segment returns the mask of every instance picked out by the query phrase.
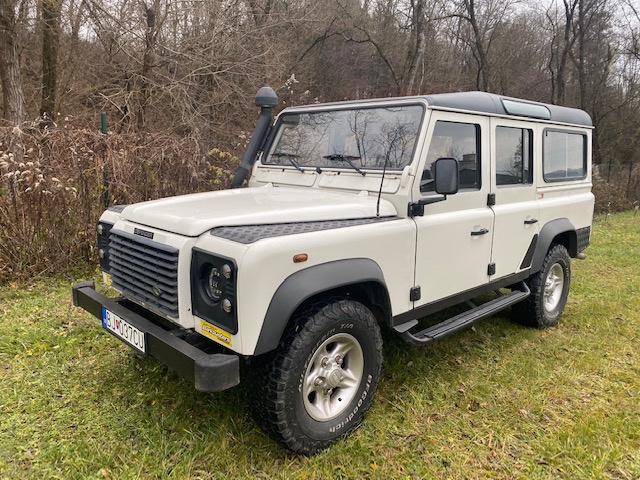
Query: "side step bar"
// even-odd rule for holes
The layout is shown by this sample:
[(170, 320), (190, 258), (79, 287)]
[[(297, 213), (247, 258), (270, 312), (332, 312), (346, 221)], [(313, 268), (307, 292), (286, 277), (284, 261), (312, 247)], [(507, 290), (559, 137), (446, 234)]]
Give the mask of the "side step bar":
[(479, 306), (475, 306), (470, 310), (439, 323), (416, 333), (411, 333), (410, 330), (418, 324), (418, 320), (413, 320), (394, 328), (408, 342), (415, 345), (424, 345), (438, 339), (461, 330), (470, 326), (477, 321), (493, 315), (498, 312), (527, 298), (530, 294), (530, 290), (524, 281), (517, 284), (514, 290), (507, 294), (502, 294), (498, 291), (499, 297)]

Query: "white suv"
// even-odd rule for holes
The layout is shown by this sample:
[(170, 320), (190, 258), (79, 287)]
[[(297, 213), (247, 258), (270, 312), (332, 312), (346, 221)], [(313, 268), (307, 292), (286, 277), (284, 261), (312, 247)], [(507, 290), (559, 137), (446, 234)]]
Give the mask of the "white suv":
[[(100, 263), (106, 283), (122, 295), (117, 300), (104, 297), (88, 282), (73, 287), (74, 302), (101, 320), (105, 329), (142, 354), (154, 356), (203, 391), (219, 391), (240, 383), (240, 361), (251, 363), (246, 378), (253, 416), (271, 435), (299, 453), (313, 454), (356, 428), (372, 401), (382, 367), (382, 324), (414, 344), (426, 344), (511, 306), (516, 321), (542, 328), (556, 324), (566, 304), (570, 280), (570, 257), (583, 258), (590, 236), (594, 199), (591, 190), (591, 118), (583, 111), (476, 92), (356, 101), (287, 108), (272, 122), (272, 109), (278, 103), (274, 92), (265, 86), (256, 98), (262, 114), (232, 186), (240, 187), (250, 171), (249, 187), (175, 197), (107, 209), (97, 225)], [(426, 327), (422, 318), (457, 304), (469, 304), (468, 311)], [(485, 303), (470, 303), (479, 296)]]

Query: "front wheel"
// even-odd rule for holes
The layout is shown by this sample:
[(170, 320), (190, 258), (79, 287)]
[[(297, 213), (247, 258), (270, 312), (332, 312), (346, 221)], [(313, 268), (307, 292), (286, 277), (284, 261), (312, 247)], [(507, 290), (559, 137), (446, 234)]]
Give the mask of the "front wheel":
[(516, 306), (513, 310), (515, 320), (526, 325), (541, 328), (553, 326), (557, 324), (566, 304), (570, 285), (571, 272), (569, 255), (564, 245), (554, 244), (549, 250), (544, 260), (541, 270), (530, 277), (527, 281), (532, 294), (524, 301)]
[(336, 299), (329, 302), (315, 305), (295, 318), (278, 351), (270, 355), (254, 372), (250, 387), (251, 406), (255, 420), (271, 435), (296, 452), (311, 455), (325, 448), (357, 427), (371, 403), (381, 369), (382, 359), (382, 340), (375, 317), (366, 306), (350, 299)]

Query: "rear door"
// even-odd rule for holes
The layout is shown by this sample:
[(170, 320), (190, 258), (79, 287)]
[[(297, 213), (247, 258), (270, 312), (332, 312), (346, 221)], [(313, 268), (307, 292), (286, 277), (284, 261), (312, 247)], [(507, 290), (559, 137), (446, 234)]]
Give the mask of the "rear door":
[(514, 121), (500, 118), (492, 118), (490, 123), (492, 132), (491, 161), (492, 166), (491, 189), (495, 197), (495, 204), (492, 208), (495, 214), (495, 221), (491, 261), (495, 266), (495, 274), (490, 277), (492, 281), (529, 267), (539, 228), (539, 212), (533, 167), (540, 162), (534, 162), (534, 155), (540, 155), (539, 135), (539, 126), (531, 123)]

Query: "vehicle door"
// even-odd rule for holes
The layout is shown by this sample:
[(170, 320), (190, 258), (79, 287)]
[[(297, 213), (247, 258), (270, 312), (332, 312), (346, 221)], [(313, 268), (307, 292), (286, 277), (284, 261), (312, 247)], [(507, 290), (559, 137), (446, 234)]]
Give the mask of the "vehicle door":
[(492, 207), (495, 215), (493, 243), (491, 260), (495, 268), (495, 274), (490, 277), (492, 281), (522, 270), (530, 266), (539, 228), (538, 218), (539, 214), (534, 172), (534, 155), (540, 155), (540, 145), (534, 144), (534, 138), (539, 138), (538, 126), (529, 122), (521, 122), (498, 118), (491, 118), (491, 125), (493, 140), (491, 147), (491, 162), (492, 166), (491, 185), (495, 205)]
[(432, 111), (427, 131), (427, 142), (421, 163), (422, 167), (421, 179), (414, 188), (414, 198), (439, 197), (433, 190), (433, 166), (436, 159), (444, 157), (453, 157), (458, 160), (460, 187), (458, 193), (441, 202), (425, 205), (424, 216), (413, 216), (417, 227), (415, 283), (421, 290), (421, 298), (413, 303), (415, 307), (451, 296), (486, 284), (489, 279), (487, 268), (490, 262), (493, 231), (493, 212), (487, 204), (487, 198), (491, 187), (490, 174), (489, 121), (487, 117), (440, 111)]

